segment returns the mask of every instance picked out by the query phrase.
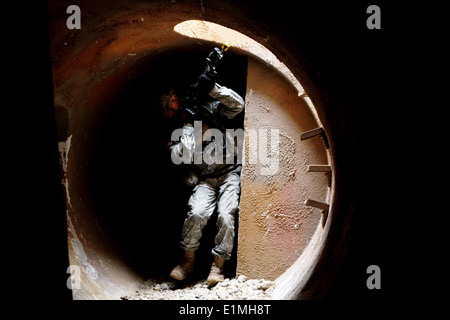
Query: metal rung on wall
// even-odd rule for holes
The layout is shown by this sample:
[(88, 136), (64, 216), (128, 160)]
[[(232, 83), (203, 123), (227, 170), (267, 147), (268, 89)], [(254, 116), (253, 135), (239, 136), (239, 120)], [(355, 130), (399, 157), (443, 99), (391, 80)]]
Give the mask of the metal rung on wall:
[(331, 172), (331, 166), (327, 165), (308, 165), (307, 172)]
[(328, 212), (329, 208), (329, 205), (326, 203), (310, 199), (307, 199), (304, 204), (310, 206), (324, 210), (324, 212)]
[(321, 127), (320, 127), (302, 133), (300, 138), (301, 140), (305, 140), (313, 137), (318, 136), (322, 138), (325, 144), (327, 149), (329, 149), (329, 145), (327, 137), (323, 128)]
[(330, 165), (308, 165), (307, 172), (323, 172), (328, 178), (328, 186), (331, 187), (332, 179), (332, 173), (331, 175), (332, 170)]

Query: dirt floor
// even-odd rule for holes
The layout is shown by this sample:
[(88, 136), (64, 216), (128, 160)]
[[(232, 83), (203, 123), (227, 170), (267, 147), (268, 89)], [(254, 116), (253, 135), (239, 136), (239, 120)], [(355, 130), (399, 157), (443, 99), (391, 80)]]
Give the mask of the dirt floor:
[(154, 279), (147, 280), (136, 293), (128, 296), (122, 296), (121, 299), (126, 300), (264, 300), (271, 299), (272, 292), (274, 287), (274, 283), (263, 279), (247, 279), (245, 276), (241, 275), (236, 278), (228, 279), (209, 289), (205, 280), (182, 284), (175, 281), (162, 281)]

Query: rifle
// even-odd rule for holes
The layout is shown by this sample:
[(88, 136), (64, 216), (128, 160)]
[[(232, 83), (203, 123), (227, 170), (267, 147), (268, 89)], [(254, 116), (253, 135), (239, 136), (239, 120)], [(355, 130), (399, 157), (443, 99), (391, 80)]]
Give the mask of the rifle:
[[(202, 111), (199, 106), (200, 98), (200, 89), (199, 80), (189, 86), (181, 100), (181, 109), (189, 116), (193, 118), (201, 118)], [(200, 76), (204, 75), (215, 78), (217, 74), (216, 69), (217, 63), (223, 58), (225, 50), (226, 52), (230, 46), (227, 44), (223, 44), (221, 49), (215, 47), (209, 54), (206, 59), (206, 66)]]

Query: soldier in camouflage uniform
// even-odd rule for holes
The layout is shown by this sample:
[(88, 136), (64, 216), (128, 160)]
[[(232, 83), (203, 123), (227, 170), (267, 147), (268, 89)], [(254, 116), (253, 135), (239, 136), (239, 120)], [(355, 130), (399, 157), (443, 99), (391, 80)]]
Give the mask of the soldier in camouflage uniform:
[[(235, 232), (234, 233), (235, 215), (239, 207), (241, 164), (237, 161), (226, 163), (225, 157), (229, 155), (230, 150), (224, 151), (224, 158), (221, 163), (194, 163), (196, 139), (194, 132), (193, 119), (186, 118), (178, 143), (170, 145), (172, 156), (179, 157), (187, 157), (191, 168), (186, 182), (194, 187), (188, 203), (188, 211), (182, 231), (181, 240), (181, 246), (184, 251), (184, 257), (180, 264), (173, 269), (170, 275), (173, 279), (182, 280), (194, 270), (195, 251), (199, 247), (202, 230), (215, 211), (217, 211), (217, 234), (215, 238), (215, 246), (212, 250), (214, 261), (207, 282), (210, 287), (224, 280), (223, 266), (225, 261), (229, 259), (233, 248)], [(232, 119), (244, 109), (244, 102), (241, 96), (234, 91), (216, 83), (214, 78), (203, 75), (198, 79), (204, 90), (213, 100), (202, 105), (202, 134), (212, 126), (224, 132), (223, 123)], [(163, 97), (163, 106), (166, 117), (172, 117), (180, 111), (180, 100), (173, 91), (171, 94)], [(203, 142), (202, 152), (206, 147)]]

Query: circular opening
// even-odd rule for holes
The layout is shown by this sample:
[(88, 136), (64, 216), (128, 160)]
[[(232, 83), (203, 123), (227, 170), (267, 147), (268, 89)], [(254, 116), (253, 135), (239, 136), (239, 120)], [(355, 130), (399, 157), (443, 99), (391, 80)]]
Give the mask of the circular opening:
[[(280, 154), (281, 179), (262, 177), (250, 161), (243, 166), (241, 208), (234, 260), (227, 271), (230, 277), (241, 274), (251, 277), (271, 277), (276, 283), (273, 297), (279, 299), (304, 298), (312, 277), (329, 271), (319, 267), (326, 258), (325, 249), (331, 223), (346, 223), (346, 218), (333, 221), (336, 210), (336, 164), (332, 156), (335, 145), (331, 135), (329, 123), (323, 126), (310, 98), (287, 66), (261, 44), (234, 30), (198, 20), (163, 20), (164, 14), (159, 14), (164, 24), (158, 24), (140, 11), (110, 16), (114, 29), (98, 28), (107, 22), (94, 21), (84, 27), (90, 36), (53, 39), (52, 50), (54, 64), (55, 98), (60, 136), (64, 137), (60, 142), (66, 191), (70, 262), (82, 269), (82, 289), (73, 292), (75, 298), (113, 299), (132, 291), (145, 279), (165, 272), (178, 261), (179, 256), (171, 253), (177, 250), (187, 199), (191, 191), (181, 182), (179, 170), (168, 161), (163, 148), (167, 140), (163, 132), (170, 132), (166, 124), (157, 117), (157, 109), (151, 107), (158, 98), (158, 92), (175, 78), (180, 84), (189, 81), (203, 69), (205, 55), (227, 35), (234, 42), (219, 71), (221, 84), (231, 87), (246, 98), (245, 125), (252, 129), (268, 129), (272, 124), (281, 132), (280, 141), (285, 144)], [(276, 257), (273, 263), (263, 263), (251, 250)], [(307, 171), (308, 165), (325, 165), (332, 171)], [(76, 43), (78, 49), (68, 55), (65, 47), (70, 40)], [(322, 128), (322, 133), (303, 139), (300, 134)], [(205, 241), (214, 235), (214, 222), (204, 232)], [(211, 248), (201, 242), (206, 262)], [(210, 266), (205, 262), (198, 272), (207, 272)], [(76, 66), (70, 65), (74, 58), (81, 63)], [(139, 28), (140, 22), (151, 21)], [(264, 202), (266, 198), (279, 202)], [(329, 207), (317, 209), (325, 203)], [(298, 132), (295, 137), (289, 130)], [(235, 23), (237, 29), (243, 28)]]

